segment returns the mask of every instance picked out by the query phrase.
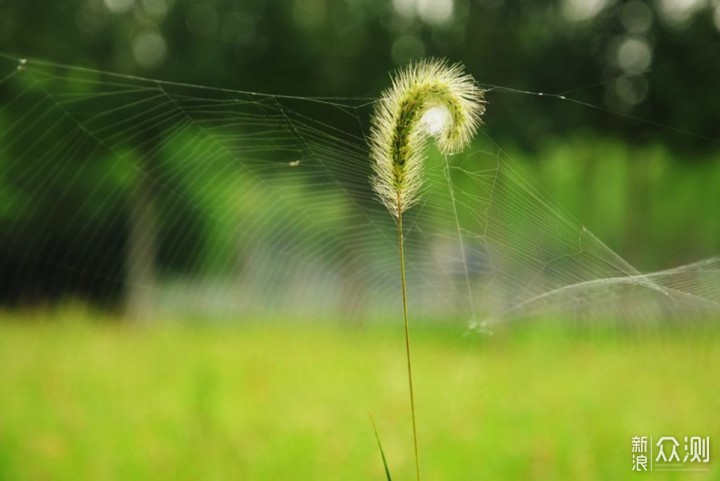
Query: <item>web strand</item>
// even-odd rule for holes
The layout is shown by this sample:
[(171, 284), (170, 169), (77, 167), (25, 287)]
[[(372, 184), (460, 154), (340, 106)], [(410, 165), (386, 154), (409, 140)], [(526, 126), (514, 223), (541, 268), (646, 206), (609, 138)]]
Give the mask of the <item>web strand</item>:
[[(134, 77), (31, 60), (17, 68), (17, 60), (0, 54), (1, 104), (0, 160), (5, 178), (0, 195), (7, 206), (0, 249), (15, 259), (11, 274), (20, 297), (62, 292), (69, 284), (104, 290), (110, 298), (129, 286), (150, 290), (160, 308), (170, 313), (199, 312), (224, 317), (393, 319), (397, 300), (397, 229), (372, 192), (365, 134), (374, 99), (310, 98), (235, 91)], [(446, 158), (431, 149), (421, 203), (405, 214), (407, 284), (418, 318), (497, 325), (526, 318), (650, 325), (662, 318), (686, 322), (720, 313), (720, 268), (717, 258), (644, 275), (563, 210), (537, 180), (484, 132), (467, 153)], [(124, 235), (133, 185), (143, 181), (160, 214), (156, 257), (158, 277), (153, 285), (137, 286), (126, 276)], [(563, 96), (495, 87), (490, 93), (541, 96), (595, 110), (606, 109)], [(631, 119), (655, 127), (718, 141), (644, 119)]]

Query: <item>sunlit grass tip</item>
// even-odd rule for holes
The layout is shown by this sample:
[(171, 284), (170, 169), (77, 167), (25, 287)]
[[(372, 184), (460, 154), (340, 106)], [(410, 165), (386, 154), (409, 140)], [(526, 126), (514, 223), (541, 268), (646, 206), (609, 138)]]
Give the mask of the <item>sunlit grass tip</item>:
[(392, 86), (383, 92), (378, 102), (371, 122), (370, 143), (370, 153), (373, 169), (372, 186), (382, 202), (394, 216), (398, 216), (417, 202), (422, 185), (422, 170), (425, 140), (429, 137), (434, 137), (440, 151), (445, 154), (457, 153), (467, 146), (481, 124), (481, 117), (484, 111), (484, 91), (476, 86), (473, 77), (465, 73), (462, 64), (450, 64), (445, 59), (426, 59), (406, 66), (395, 73), (392, 80)]

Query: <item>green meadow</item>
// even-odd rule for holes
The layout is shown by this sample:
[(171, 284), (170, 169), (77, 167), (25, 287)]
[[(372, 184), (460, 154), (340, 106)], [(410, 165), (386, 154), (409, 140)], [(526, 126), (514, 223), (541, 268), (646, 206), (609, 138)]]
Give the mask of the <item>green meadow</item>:
[[(0, 479), (5, 480), (332, 480), (385, 480), (369, 414), (374, 415), (394, 480), (414, 479), (414, 468), (401, 326), (348, 327), (274, 323), (205, 327), (171, 323), (149, 327), (76, 319), (91, 315), (63, 313), (56, 315), (4, 315), (0, 330)], [(418, 326), (413, 333), (421, 469), (425, 480), (521, 480), (720, 479), (720, 469), (712, 442), (720, 442), (720, 390), (716, 371), (720, 361), (720, 333), (696, 331), (601, 333), (518, 328), (487, 335), (463, 332), (461, 328)], [(636, 436), (710, 436), (712, 457), (707, 471), (632, 473), (631, 437)]]

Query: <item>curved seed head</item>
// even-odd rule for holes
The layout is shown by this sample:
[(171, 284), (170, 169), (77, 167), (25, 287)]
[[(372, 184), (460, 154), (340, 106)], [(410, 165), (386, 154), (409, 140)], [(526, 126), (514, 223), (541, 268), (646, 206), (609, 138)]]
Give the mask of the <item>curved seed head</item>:
[(475, 86), (474, 78), (464, 73), (461, 64), (451, 65), (444, 59), (427, 59), (404, 67), (394, 75), (392, 86), (383, 92), (371, 120), (370, 153), (373, 169), (372, 186), (390, 212), (397, 217), (417, 202), (422, 184), (422, 170), (425, 141), (430, 135), (435, 138), (440, 151), (445, 154), (451, 154), (461, 151), (472, 139), (481, 123), (481, 116), (484, 112), (484, 91)]

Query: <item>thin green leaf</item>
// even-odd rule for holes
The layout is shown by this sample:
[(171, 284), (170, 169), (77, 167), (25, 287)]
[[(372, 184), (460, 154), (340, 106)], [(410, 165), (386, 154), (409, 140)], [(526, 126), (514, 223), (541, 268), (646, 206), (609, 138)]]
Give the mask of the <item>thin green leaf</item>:
[(392, 481), (392, 480), (387, 462), (376, 426), (373, 416), (370, 413), (370, 417), (376, 439), (380, 452), (387, 480), (388, 481)]

